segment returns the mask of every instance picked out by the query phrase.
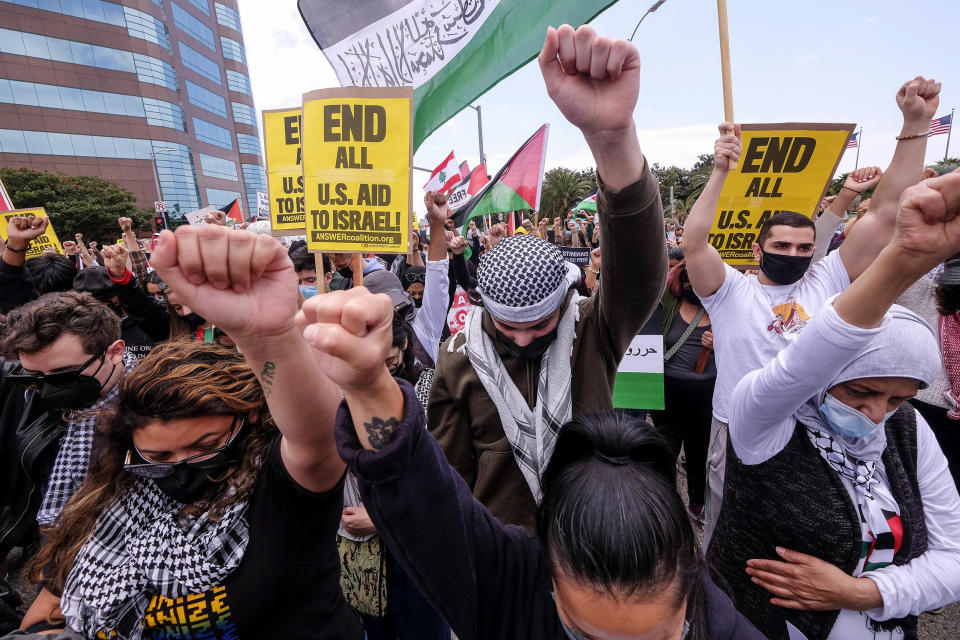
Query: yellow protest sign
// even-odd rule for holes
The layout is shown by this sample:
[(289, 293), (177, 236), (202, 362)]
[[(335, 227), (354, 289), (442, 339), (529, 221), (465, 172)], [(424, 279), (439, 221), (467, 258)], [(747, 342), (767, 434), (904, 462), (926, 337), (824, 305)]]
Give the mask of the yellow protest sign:
[(812, 217), (836, 169), (854, 124), (787, 123), (783, 124), (742, 124), (742, 152), (737, 168), (729, 173), (721, 192), (709, 241), (719, 252), (724, 261), (733, 266), (755, 266), (752, 248), (762, 224), (771, 216), (781, 211), (791, 211)]
[(412, 87), (380, 88), (346, 87), (314, 91), (304, 95), (302, 127), (303, 171), (305, 197), (307, 241), (310, 251), (347, 252), (406, 253), (410, 226), (412, 144)]
[(291, 235), (303, 235), (305, 226), (305, 216), (301, 152), (300, 123), (302, 110), (298, 108), (263, 111), (264, 144), (266, 157), (268, 192), (272, 233), (276, 236)]
[[(43, 255), (46, 249), (52, 247), (57, 254), (63, 254), (63, 249), (51, 222), (47, 228), (45, 233), (32, 241), (26, 253), (25, 258), (30, 259)], [(11, 210), (0, 213), (0, 235), (5, 243), (8, 237), (7, 229), (10, 218), (20, 216), (34, 216), (39, 218), (48, 217), (43, 207)]]

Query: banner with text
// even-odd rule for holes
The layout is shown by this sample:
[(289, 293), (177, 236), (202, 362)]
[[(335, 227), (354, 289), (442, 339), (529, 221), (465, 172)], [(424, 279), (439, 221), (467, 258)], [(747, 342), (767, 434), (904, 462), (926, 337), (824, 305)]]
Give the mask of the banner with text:
[[(26, 253), (25, 258), (30, 259), (43, 255), (46, 249), (52, 247), (58, 255), (64, 253), (51, 221), (45, 233), (32, 241)], [(5, 243), (8, 237), (7, 230), (9, 221), (12, 217), (33, 215), (38, 218), (47, 217), (44, 207), (33, 208), (17, 209), (3, 212), (0, 216), (0, 236)]]
[(614, 408), (633, 409), (651, 409), (660, 410), (664, 409), (664, 341), (662, 335), (641, 335), (634, 336), (620, 363), (616, 377), (612, 401)]
[(412, 91), (411, 87), (379, 88), (350, 87), (318, 90), (304, 95), (302, 127), (303, 173), (308, 247), (310, 251), (346, 252), (406, 253), (412, 207), (411, 193), (412, 137)]
[(303, 235), (305, 226), (305, 214), (303, 186), (302, 156), (300, 134), (301, 108), (293, 108), (263, 111), (264, 144), (266, 159), (269, 202), (269, 213), (273, 235)]
[(579, 267), (585, 267), (589, 265), (591, 261), (590, 255), (591, 251), (591, 247), (574, 247), (556, 246), (565, 260), (574, 264)]
[(793, 211), (809, 217), (814, 215), (840, 160), (847, 140), (854, 128), (854, 124), (786, 123), (782, 124), (742, 124), (742, 153), (737, 168), (728, 174), (719, 198), (716, 216), (708, 240), (718, 251), (725, 262), (733, 266), (756, 267), (752, 249), (762, 224), (771, 216), (782, 211)]

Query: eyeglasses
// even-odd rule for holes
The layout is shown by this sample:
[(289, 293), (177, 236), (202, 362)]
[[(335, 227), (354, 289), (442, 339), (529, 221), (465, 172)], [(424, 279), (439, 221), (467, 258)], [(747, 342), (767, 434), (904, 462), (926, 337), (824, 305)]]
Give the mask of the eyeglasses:
[[(132, 451), (128, 449), (123, 467), (127, 471), (144, 478), (155, 479), (168, 477), (174, 474), (179, 467), (188, 464), (193, 468), (202, 470), (218, 467), (220, 463), (212, 461), (213, 457), (226, 450), (236, 437), (244, 423), (244, 419), (236, 416), (231, 424), (230, 435), (226, 443), (219, 447), (172, 463), (158, 462), (151, 462), (132, 444)], [(131, 463), (132, 452), (136, 453), (146, 463)]]
[(35, 389), (45, 382), (56, 385), (60, 385), (74, 381), (85, 369), (97, 360), (105, 357), (105, 351), (101, 351), (94, 355), (81, 365), (74, 369), (47, 374), (41, 374), (29, 373), (19, 364), (6, 378), (11, 382), (27, 389)]

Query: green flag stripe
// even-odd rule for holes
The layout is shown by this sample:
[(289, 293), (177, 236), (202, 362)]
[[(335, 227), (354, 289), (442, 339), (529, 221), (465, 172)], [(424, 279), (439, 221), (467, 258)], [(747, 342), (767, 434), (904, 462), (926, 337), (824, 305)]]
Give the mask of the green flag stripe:
[(532, 209), (532, 204), (528, 203), (514, 190), (502, 182), (498, 182), (491, 187), (479, 202), (475, 204), (468, 217), (464, 220), (464, 224), (468, 223), (470, 219), (483, 215), (528, 209)]
[(645, 409), (661, 410), (665, 408), (664, 399), (664, 378), (662, 373), (617, 373), (612, 400), (614, 408)]
[(578, 26), (591, 20), (616, 0), (502, 0), (464, 49), (428, 81), (414, 91), (415, 122), (414, 141), (415, 150), (437, 128), (498, 82), (525, 64), (540, 52), (548, 25), (557, 26), (564, 23)]

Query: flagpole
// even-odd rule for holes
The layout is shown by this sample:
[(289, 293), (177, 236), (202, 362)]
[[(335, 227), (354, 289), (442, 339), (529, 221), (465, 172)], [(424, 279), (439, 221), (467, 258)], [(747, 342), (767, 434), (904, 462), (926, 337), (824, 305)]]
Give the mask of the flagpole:
[(862, 126), (861, 129), (858, 133), (857, 138), (857, 151), (855, 163), (855, 171), (858, 167), (859, 155), (860, 148), (862, 144)]
[(948, 130), (948, 136), (947, 140), (945, 153), (944, 158), (944, 162), (946, 162), (948, 157), (950, 140), (952, 132), (953, 116), (956, 109), (951, 109), (951, 122), (950, 126)]
[(726, 122), (734, 123), (734, 115), (732, 93), (732, 80), (730, 64), (730, 51), (726, 0), (717, 0), (719, 35), (721, 57), (722, 79), (724, 103), (724, 117)]

